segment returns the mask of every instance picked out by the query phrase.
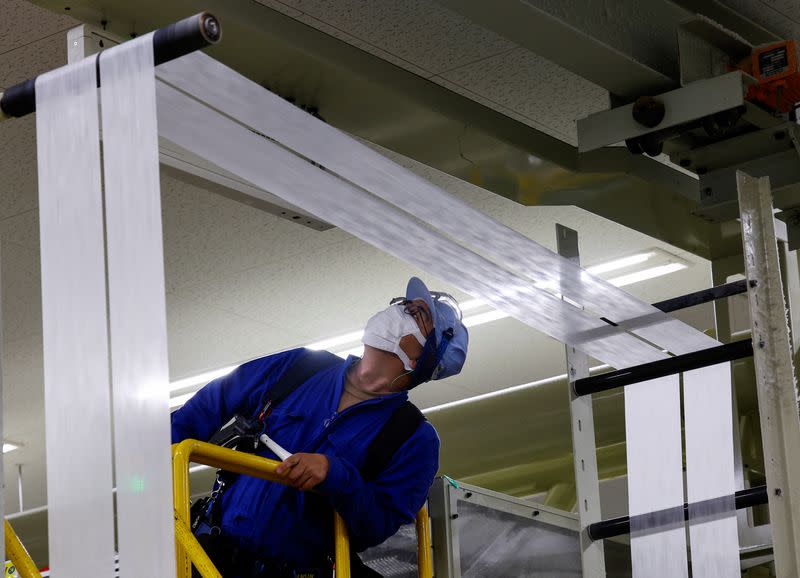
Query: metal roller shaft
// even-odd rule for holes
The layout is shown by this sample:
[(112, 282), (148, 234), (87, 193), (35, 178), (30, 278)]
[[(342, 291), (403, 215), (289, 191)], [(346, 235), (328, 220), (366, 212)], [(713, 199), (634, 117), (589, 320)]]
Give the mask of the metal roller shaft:
[[(154, 31), (153, 40), (154, 64), (157, 65), (177, 58), (207, 46), (215, 44), (221, 39), (222, 32), (218, 19), (208, 12), (202, 12)], [(0, 121), (14, 117), (19, 118), (35, 111), (36, 107), (35, 88), (35, 77), (8, 88), (5, 92), (0, 93)]]

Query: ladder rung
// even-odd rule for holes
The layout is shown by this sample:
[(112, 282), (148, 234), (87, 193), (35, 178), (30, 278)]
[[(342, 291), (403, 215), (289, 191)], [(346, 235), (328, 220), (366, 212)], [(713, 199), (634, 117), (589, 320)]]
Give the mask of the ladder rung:
[[(630, 516), (623, 516), (606, 520), (589, 525), (587, 529), (588, 536), (594, 541), (622, 535), (630, 534)], [(735, 508), (737, 510), (768, 503), (767, 486), (759, 486), (738, 491), (734, 494)], [(689, 520), (689, 504), (683, 504), (683, 520)], [(649, 513), (641, 516), (656, 517), (664, 512), (668, 515), (669, 511)], [(719, 499), (707, 501), (709, 502), (720, 500)], [(706, 503), (694, 504), (698, 506)]]
[(652, 304), (654, 307), (664, 312), (671, 312), (735, 295), (747, 292), (747, 280), (740, 280), (733, 282), (673, 298)]

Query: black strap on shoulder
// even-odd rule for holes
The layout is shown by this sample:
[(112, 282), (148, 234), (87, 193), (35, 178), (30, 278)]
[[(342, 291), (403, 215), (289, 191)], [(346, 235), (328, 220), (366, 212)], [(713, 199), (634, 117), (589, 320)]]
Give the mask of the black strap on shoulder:
[(335, 365), (341, 365), (343, 362), (342, 358), (327, 351), (306, 350), (296, 358), (274, 386), (268, 397), (273, 407), (277, 405), (314, 375)]
[(405, 401), (392, 415), (385, 423), (368, 448), (365, 462), (361, 469), (361, 475), (368, 482), (376, 479), (389, 465), (397, 451), (416, 431), (425, 418), (421, 411), (410, 401)]

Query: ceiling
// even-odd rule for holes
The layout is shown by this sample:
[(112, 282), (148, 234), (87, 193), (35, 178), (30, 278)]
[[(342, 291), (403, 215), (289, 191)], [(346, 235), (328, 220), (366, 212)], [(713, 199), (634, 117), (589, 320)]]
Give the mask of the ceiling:
[[(0, 89), (66, 63), (66, 31), (84, 20), (94, 25), (106, 19), (109, 30), (119, 35), (145, 31), (207, 7), (221, 16), (226, 37), (211, 54), (298, 104), (317, 106), (326, 121), (380, 147), (391, 158), (545, 246), (554, 248), (556, 222), (579, 231), (583, 264), (590, 265), (653, 248), (669, 252), (691, 265), (685, 270), (625, 288), (646, 301), (656, 301), (710, 286), (708, 258), (736, 253), (736, 236), (689, 215), (690, 200), (682, 194), (616, 171), (580, 173), (569, 159), (576, 141), (575, 120), (609, 105), (609, 91), (433, 0), (375, 1), (260, 0), (140, 2), (50, 1), (0, 0)], [(361, 328), (369, 316), (402, 290), (409, 275), (421, 275), (431, 287), (461, 293), (337, 229), (315, 231), (226, 198), (169, 170), (161, 172), (170, 366), (172, 380)], [(519, 496), (539, 493), (572, 476), (566, 385), (556, 380), (455, 406), (438, 406), (563, 374), (564, 346), (513, 319), (504, 319), (473, 328), (469, 360), (462, 375), (414, 390), (411, 398), (425, 410), (442, 437), (442, 472)], [(23, 463), (25, 510), (46, 504), (35, 134), (35, 117), (0, 123), (0, 225), (3, 322), (4, 437), (23, 446), (5, 457), (6, 512), (19, 510), (15, 464)], [(673, 25), (687, 14), (682, 2), (654, 1), (646, 11), (639, 2), (539, 2), (530, 3), (554, 13), (575, 28), (596, 32), (602, 40), (666, 76), (675, 73)], [(625, 473), (621, 397), (611, 394), (595, 401), (601, 473), (610, 476)], [(779, 35), (800, 37), (800, 8), (793, 2), (728, 1), (726, 5)], [(47, 554), (40, 517), (20, 531), (39, 561)], [(710, 307), (698, 307), (680, 315), (703, 331), (714, 324)]]

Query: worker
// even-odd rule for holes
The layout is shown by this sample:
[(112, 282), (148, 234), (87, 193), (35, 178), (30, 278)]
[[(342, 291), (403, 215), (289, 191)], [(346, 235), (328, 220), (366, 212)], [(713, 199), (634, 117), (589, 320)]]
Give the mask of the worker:
[[(225, 578), (285, 578), (298, 576), (331, 577), (334, 510), (342, 516), (348, 529), (351, 551), (360, 551), (384, 542), (404, 524), (411, 523), (424, 503), (438, 467), (439, 440), (435, 430), (407, 400), (408, 390), (422, 383), (459, 374), (465, 361), (469, 337), (456, 301), (446, 293), (430, 292), (421, 280), (413, 276), (408, 283), (405, 296), (392, 300), (389, 307), (370, 318), (363, 333), (364, 355), (337, 361), (307, 378), (297, 379), (298, 367), (311, 352), (301, 348), (257, 359), (208, 384), (172, 415), (172, 441), (176, 443), (188, 438), (207, 440), (236, 415), (249, 415), (275, 443), (293, 453), (276, 470), (286, 485), (242, 475), (227, 487), (217, 489), (216, 522), (199, 524), (206, 529), (201, 541)], [(355, 558), (351, 562), (353, 576), (380, 576)], [(300, 381), (277, 404), (270, 398), (291, 380)], [(256, 455), (278, 459), (270, 449), (261, 445)]]

